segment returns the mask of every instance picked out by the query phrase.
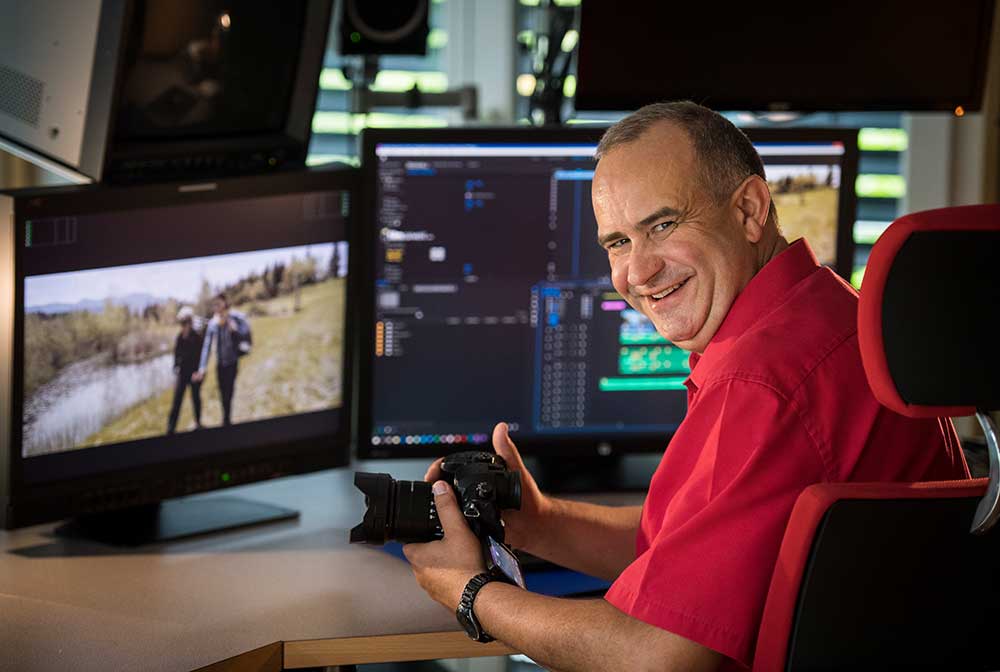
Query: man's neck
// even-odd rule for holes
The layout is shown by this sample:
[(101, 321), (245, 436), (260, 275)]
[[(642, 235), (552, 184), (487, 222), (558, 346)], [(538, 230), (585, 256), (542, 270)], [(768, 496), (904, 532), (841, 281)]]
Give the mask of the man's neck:
[(755, 274), (761, 270), (766, 264), (779, 254), (789, 247), (788, 241), (776, 231), (772, 236), (768, 236), (757, 245), (757, 265), (755, 270)]

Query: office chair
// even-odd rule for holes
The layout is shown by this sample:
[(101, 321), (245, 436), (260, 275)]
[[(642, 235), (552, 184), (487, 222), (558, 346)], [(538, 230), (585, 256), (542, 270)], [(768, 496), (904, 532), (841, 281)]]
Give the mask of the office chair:
[(797, 500), (784, 538), (765, 607), (754, 660), (754, 670), (948, 669), (1000, 670), (1000, 527), (992, 528), (1000, 515), (998, 504), (1000, 473), (997, 428), (987, 411), (1000, 409), (1000, 204), (939, 209), (907, 215), (895, 221), (872, 248), (860, 297), (858, 333), (864, 368), (875, 397), (892, 410), (911, 417), (977, 416), (985, 432), (989, 456), (989, 478), (951, 482), (818, 484), (807, 488)]

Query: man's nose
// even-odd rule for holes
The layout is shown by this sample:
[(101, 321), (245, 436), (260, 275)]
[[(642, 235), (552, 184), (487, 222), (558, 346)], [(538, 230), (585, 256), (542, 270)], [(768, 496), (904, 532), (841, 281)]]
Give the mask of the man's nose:
[(645, 245), (636, 245), (629, 255), (629, 266), (627, 279), (630, 286), (642, 286), (648, 284), (660, 271), (663, 267), (663, 260)]

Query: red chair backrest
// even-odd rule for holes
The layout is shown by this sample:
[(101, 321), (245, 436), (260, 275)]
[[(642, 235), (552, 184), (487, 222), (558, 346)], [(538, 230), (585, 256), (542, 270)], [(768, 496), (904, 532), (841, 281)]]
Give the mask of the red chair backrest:
[[(1000, 533), (972, 536), (968, 528), (989, 480), (972, 481), (904, 484), (882, 483), (817, 484), (806, 489), (797, 500), (783, 541), (761, 623), (754, 662), (754, 670), (819, 670), (917, 667), (1000, 669), (1000, 580), (991, 569), (1000, 563)], [(913, 417), (969, 415), (979, 408), (1000, 408), (1000, 204), (928, 210), (899, 218), (882, 236), (871, 251), (859, 302), (859, 342), (866, 375), (877, 399), (892, 410)]]
[(860, 294), (858, 332), (862, 359), (870, 385), (878, 401), (896, 412), (914, 417), (970, 416), (977, 408), (1000, 409), (1000, 205), (978, 205), (924, 211), (898, 218), (872, 247)]

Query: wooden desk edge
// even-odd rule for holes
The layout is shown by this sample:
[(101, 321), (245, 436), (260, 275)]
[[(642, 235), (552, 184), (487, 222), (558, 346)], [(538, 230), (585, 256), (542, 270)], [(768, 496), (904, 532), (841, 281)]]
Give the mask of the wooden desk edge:
[(464, 632), (450, 631), (415, 634), (312, 640), (289, 641), (284, 643), (284, 669), (392, 662), (495, 656), (501, 656), (517, 652), (498, 642), (483, 644), (472, 641)]
[(281, 642), (276, 642), (198, 669), (196, 672), (282, 672), (282, 646)]

